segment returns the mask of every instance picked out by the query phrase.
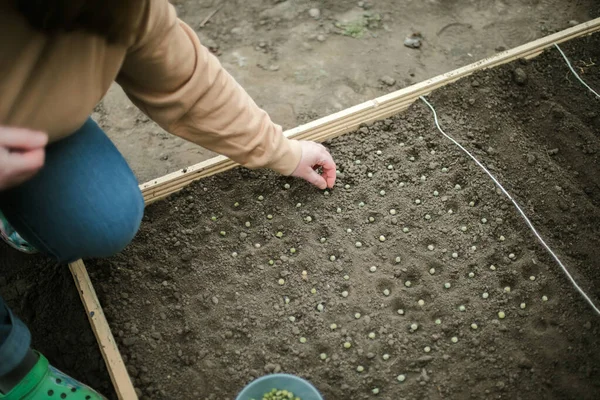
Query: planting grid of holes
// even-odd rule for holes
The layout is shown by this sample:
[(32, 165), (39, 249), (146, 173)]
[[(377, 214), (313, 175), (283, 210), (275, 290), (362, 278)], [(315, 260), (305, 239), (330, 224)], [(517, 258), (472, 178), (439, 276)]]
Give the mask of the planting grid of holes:
[[(92, 262), (88, 266), (136, 387), (148, 398), (232, 398), (250, 379), (280, 370), (309, 378), (329, 399), (467, 398), (597, 398), (600, 391), (599, 321), (540, 246), (506, 199), (484, 173), (436, 131), (429, 111), (421, 102), (400, 116), (365, 126), (328, 143), (340, 171), (335, 189), (322, 192), (294, 179), (240, 169), (197, 182), (179, 194), (149, 207), (139, 237), (124, 253), (112, 259)], [(600, 299), (598, 234), (600, 215), (597, 132), (600, 126), (597, 101), (570, 78), (558, 52), (548, 52), (530, 62), (521, 61), (480, 73), (440, 90), (430, 97), (446, 130), (476, 154), (517, 199), (593, 299)], [(598, 35), (566, 43), (563, 47), (593, 87), (600, 87), (600, 42)]]

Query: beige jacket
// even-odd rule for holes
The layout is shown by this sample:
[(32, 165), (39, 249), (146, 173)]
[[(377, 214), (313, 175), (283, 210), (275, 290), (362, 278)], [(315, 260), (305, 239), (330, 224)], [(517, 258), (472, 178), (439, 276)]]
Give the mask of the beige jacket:
[(108, 45), (104, 39), (83, 33), (73, 33), (47, 37), (32, 29), (22, 17), (10, 9), (0, 1), (0, 126), (26, 127), (47, 132), (52, 143), (74, 132), (82, 125), (105, 94), (113, 81), (121, 85), (131, 100), (145, 113), (167, 131), (209, 149), (224, 155), (249, 168), (268, 167), (286, 175), (292, 174), (301, 157), (300, 143), (283, 137), (281, 127), (273, 123), (269, 117), (222, 67), (217, 59), (200, 43), (196, 34), (190, 27), (177, 18), (175, 10), (166, 0), (149, 0), (149, 11), (135, 42), (130, 46)]

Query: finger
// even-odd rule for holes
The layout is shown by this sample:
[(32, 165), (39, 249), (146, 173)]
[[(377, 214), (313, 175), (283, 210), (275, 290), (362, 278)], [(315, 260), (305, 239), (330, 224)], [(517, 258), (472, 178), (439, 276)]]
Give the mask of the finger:
[(314, 170), (310, 168), (308, 168), (305, 173), (302, 177), (307, 181), (320, 189), (325, 189), (327, 188), (327, 184), (324, 178), (320, 175)]
[(42, 132), (19, 128), (6, 128), (0, 127), (0, 146), (6, 147), (10, 149), (16, 149), (31, 150), (45, 147), (48, 142), (48, 138), (47, 134)]
[(326, 182), (328, 188), (333, 188), (336, 180), (336, 174), (337, 168), (335, 163), (330, 153), (323, 147), (323, 152), (319, 164), (322, 168), (322, 176)]
[(24, 174), (33, 173), (37, 172), (44, 164), (45, 158), (45, 149), (41, 148), (22, 152), (12, 152), (7, 154), (7, 163), (8, 167), (6, 173), (9, 176), (13, 175), (16, 176)]

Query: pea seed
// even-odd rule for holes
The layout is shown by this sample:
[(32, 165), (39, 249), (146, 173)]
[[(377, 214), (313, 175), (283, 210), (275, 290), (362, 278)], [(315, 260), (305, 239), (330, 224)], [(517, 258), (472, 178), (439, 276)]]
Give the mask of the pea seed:
[(526, 303), (521, 303), (520, 306), (521, 309), (525, 309), (526, 307)]
[(386, 240), (385, 236), (381, 235), (379, 238), (379, 240), (380, 242), (384, 242)]
[(216, 216), (212, 216), (211, 219), (212, 221), (216, 221), (217, 219), (217, 217)]
[(404, 283), (406, 287), (410, 287), (412, 286), (412, 282), (410, 281), (405, 281), (405, 283)]
[(440, 320), (439, 318), (435, 320), (435, 324), (437, 325), (441, 325), (442, 322), (441, 319)]
[(396, 379), (397, 379), (398, 382), (404, 382), (406, 380), (406, 376), (402, 374), (400, 375), (398, 375)]
[(307, 342), (307, 339), (304, 337), (300, 337), (300, 340), (299, 338), (300, 343), (304, 343), (303, 344)]
[(451, 283), (447, 282), (444, 284), (445, 289), (446, 288), (447, 289), (451, 288)]
[(435, 247), (434, 246), (430, 244), (429, 246), (428, 244), (428, 249), (429, 251), (433, 251)]
[(379, 388), (374, 388), (373, 390), (372, 388), (372, 393), (375, 395), (379, 394), (380, 391)]
[(360, 208), (361, 206), (361, 208), (365, 206), (365, 203), (361, 201), (358, 205)]
[(488, 222), (486, 218), (482, 218), (481, 220), (482, 224), (486, 224)]
[(283, 233), (280, 231), (276, 233), (276, 237), (281, 238), (283, 237)]
[(505, 241), (505, 237), (501, 235), (499, 238), (500, 241)]
[(333, 323), (330, 325), (330, 329), (332, 330), (336, 330), (337, 328), (337, 324)]
[(372, 178), (373, 177), (373, 173), (370, 172), (366, 175), (370, 178)]
[(398, 263), (402, 262), (401, 261), (401, 259), (399, 256), (395, 258), (395, 262)]
[(504, 292), (509, 293), (511, 292), (511, 288), (508, 286), (504, 288)]
[(418, 328), (418, 324), (414, 323), (412, 323), (410, 328), (412, 331), (416, 331)]
[(375, 266), (371, 266), (369, 270), (370, 270), (371, 273), (373, 273), (377, 271), (377, 267)]
[(331, 262), (334, 262), (336, 259), (337, 258), (333, 255), (332, 254), (329, 258)]
[(469, 278), (474, 278), (475, 277), (475, 273), (471, 272), (468, 274)]
[(392, 215), (396, 215), (396, 210), (394, 209), (392, 209), (388, 212)]
[(387, 166), (387, 168), (388, 170), (392, 170), (393, 168), (393, 164), (392, 166), (391, 164)]
[(398, 309), (397, 312), (399, 315), (404, 315), (404, 310), (402, 309)]
[(261, 194), (259, 197), (258, 195), (258, 200), (261, 201), (265, 200), (264, 199), (264, 198)]
[(461, 229), (461, 231), (466, 232), (467, 231), (467, 227), (466, 226), (462, 226)]
[(421, 205), (421, 200), (420, 199), (416, 199), (415, 202), (415, 204), (419, 205), (420, 203)]
[(299, 208), (303, 205), (301, 203), (297, 203), (296, 206), (298, 208)]
[(498, 316), (500, 319), (504, 319), (506, 315), (505, 314), (503, 311), (499, 311), (501, 312), (498, 312)]
[(347, 298), (349, 294), (348, 291), (344, 291), (341, 293), (342, 297)]
[(458, 184), (455, 185), (455, 190), (461, 190), (461, 186)]
[(285, 280), (283, 279), (279, 279), (278, 281), (279, 285), (283, 285), (285, 284)]
[(285, 187), (283, 188), (287, 190), (290, 189), (290, 185), (286, 183), (284, 186)]
[(404, 227), (403, 230), (404, 233), (408, 233), (409, 232), (409, 228), (408, 227)]
[(239, 202), (235, 202), (234, 205), (234, 207), (239, 207), (240, 203), (239, 205)]
[(343, 187), (346, 189), (350, 189), (351, 186), (348, 184), (347, 184)]
[(343, 279), (344, 277), (344, 280), (349, 280), (350, 279), (349, 275), (344, 275)]
[(427, 346), (424, 348), (424, 350), (427, 354), (428, 353), (431, 351), (431, 347)]
[(325, 243), (327, 239), (324, 237), (323, 236), (320, 240), (321, 243)]
[(478, 329), (478, 325), (475, 323), (473, 323), (472, 322), (471, 327), (473, 330), (477, 330)]
[(325, 309), (324, 308), (323, 304), (318, 304), (317, 306), (317, 310), (320, 312), (321, 312)]
[(354, 319), (360, 319), (361, 315), (360, 313), (355, 313), (354, 317), (356, 318)]
[(312, 222), (312, 218), (311, 216), (307, 216), (306, 218), (305, 216), (305, 221), (308, 222)]
[(268, 214), (267, 217), (267, 219), (271, 220), (272, 218), (273, 220), (273, 216), (270, 214)]
[(389, 296), (390, 295), (390, 291), (389, 289), (385, 289), (384, 288), (383, 293), (385, 296)]
[(226, 236), (226, 232), (224, 231), (220, 231), (220, 235), (222, 236)]
[(311, 294), (316, 294), (317, 292), (316, 288), (312, 288), (311, 290)]
[(421, 299), (419, 301), (418, 299), (418, 304), (419, 306), (423, 306), (425, 305), (425, 301)]
[(270, 265), (274, 265), (274, 260), (269, 260), (268, 263)]
[(295, 254), (296, 253), (296, 249), (295, 248), (291, 248), (290, 251), (291, 254)]
[(458, 342), (458, 338), (455, 336), (451, 338), (452, 343), (456, 343)]
[(364, 367), (359, 365), (358, 367), (357, 365), (356, 371), (360, 373), (364, 371)]
[(327, 354), (325, 353), (321, 353), (320, 356), (321, 360), (323, 360), (327, 359)]
[(352, 229), (351, 228), (347, 228), (346, 231), (347, 233), (351, 233), (352, 231)]
[(361, 248), (362, 247), (362, 243), (357, 241), (355, 244), (356, 249), (357, 248)]
[(542, 301), (547, 302), (548, 301), (548, 297), (545, 295), (542, 296)]
[(452, 252), (452, 258), (456, 258), (454, 259), (458, 258), (458, 253), (454, 252), (453, 254)]
[(441, 171), (445, 173), (448, 172), (448, 168), (444, 167), (443, 167)]
[(433, 196), (435, 196), (435, 197), (439, 196), (439, 192), (437, 190), (433, 192)]
[(496, 266), (492, 265), (490, 266), (490, 270), (495, 271), (496, 270)]
[(459, 307), (459, 311), (464, 312), (466, 311), (466, 307), (464, 305), (460, 305)]
[(291, 316), (288, 318), (290, 322), (295, 322), (296, 318), (293, 316)]
[(390, 355), (386, 353), (385, 355), (384, 353), (382, 357), (383, 359), (385, 361), (389, 360), (390, 356)]
[(376, 338), (376, 334), (374, 332), (370, 332), (368, 335), (369, 339), (374, 339)]
[(536, 279), (536, 277), (534, 276), (530, 276), (530, 278), (528, 278), (532, 281), (535, 281)]
[(436, 271), (435, 268), (430, 268), (429, 273), (432, 275), (434, 275)]
[(374, 223), (375, 219), (374, 217), (370, 217), (369, 216), (368, 221), (372, 223), (373, 221)]
[(338, 213), (342, 213), (342, 209), (339, 207), (337, 207), (336, 212)]
[(349, 342), (345, 342), (343, 345), (344, 348), (347, 349), (351, 348), (352, 346), (353, 345)]
[(486, 292), (485, 291), (482, 295), (482, 298), (487, 299), (489, 296), (490, 295)]

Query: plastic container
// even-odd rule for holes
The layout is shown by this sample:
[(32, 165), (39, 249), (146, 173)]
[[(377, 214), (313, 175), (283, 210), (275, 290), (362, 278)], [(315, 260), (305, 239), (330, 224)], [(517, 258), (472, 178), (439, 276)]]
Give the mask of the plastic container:
[(272, 374), (257, 379), (246, 386), (237, 397), (236, 400), (262, 400), (263, 395), (273, 389), (283, 390), (287, 390), (291, 392), (302, 400), (324, 400), (315, 387), (307, 381), (297, 376), (286, 374)]

